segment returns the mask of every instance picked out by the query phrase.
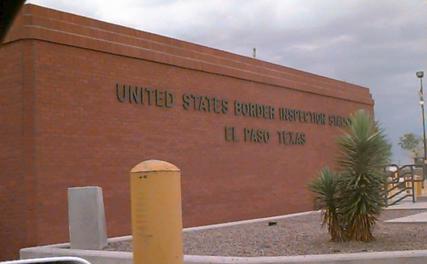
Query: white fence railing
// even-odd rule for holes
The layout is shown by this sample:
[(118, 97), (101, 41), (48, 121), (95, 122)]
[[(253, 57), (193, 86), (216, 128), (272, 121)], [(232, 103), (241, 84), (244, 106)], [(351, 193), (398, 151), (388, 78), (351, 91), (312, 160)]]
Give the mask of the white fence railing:
[(81, 258), (75, 257), (49, 257), (45, 258), (41, 258), (25, 259), (20, 260), (8, 261), (0, 262), (0, 264), (37, 264), (54, 263), (61, 264), (59, 263), (68, 264), (91, 264), (91, 263)]

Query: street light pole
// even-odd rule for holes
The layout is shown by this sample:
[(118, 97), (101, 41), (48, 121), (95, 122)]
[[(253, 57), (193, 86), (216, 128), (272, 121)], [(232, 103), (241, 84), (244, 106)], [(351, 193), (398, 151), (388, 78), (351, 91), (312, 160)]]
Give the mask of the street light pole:
[(419, 90), (420, 96), (420, 102), (422, 114), (423, 128), (423, 143), (424, 149), (423, 168), (423, 176), (425, 180), (426, 174), (426, 166), (427, 156), (426, 137), (425, 118), (424, 105), (423, 90), (423, 86), (422, 79), (424, 75), (424, 71), (420, 71), (416, 73), (416, 75), (420, 80), (420, 92)]

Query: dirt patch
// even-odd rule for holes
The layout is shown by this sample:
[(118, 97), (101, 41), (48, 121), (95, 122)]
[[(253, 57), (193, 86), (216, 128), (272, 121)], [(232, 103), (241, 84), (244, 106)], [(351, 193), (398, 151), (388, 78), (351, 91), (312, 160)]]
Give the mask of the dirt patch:
[[(315, 213), (278, 220), (276, 225), (269, 226), (267, 222), (262, 222), (198, 231), (184, 232), (184, 250), (186, 255), (236, 256), (283, 256), (296, 255), (362, 252), (408, 250), (427, 249), (427, 224), (394, 224), (384, 223), (385, 220), (406, 216), (418, 213), (427, 212), (427, 210), (384, 210), (374, 230), (375, 242), (352, 242), (338, 243), (330, 242), (326, 228), (320, 228), (320, 213)], [(105, 250), (124, 251), (132, 251), (131, 241), (110, 243)]]

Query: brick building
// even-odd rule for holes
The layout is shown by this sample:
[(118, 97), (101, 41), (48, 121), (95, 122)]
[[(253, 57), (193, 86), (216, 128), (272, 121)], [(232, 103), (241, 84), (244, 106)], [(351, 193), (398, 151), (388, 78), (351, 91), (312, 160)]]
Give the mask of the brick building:
[(103, 187), (109, 236), (130, 234), (129, 170), (140, 161), (151, 159), (167, 160), (182, 169), (183, 207), (183, 220), (186, 227), (278, 215), (312, 209), (312, 201), (306, 185), (324, 165), (333, 166), (336, 152), (335, 140), (350, 113), (361, 108), (372, 110), (373, 101), (367, 88), (266, 62), (194, 44), (33, 5), (25, 5), (0, 48), (0, 148), (0, 259), (14, 258), (21, 247), (68, 241), (66, 191), (68, 187), (95, 185)]

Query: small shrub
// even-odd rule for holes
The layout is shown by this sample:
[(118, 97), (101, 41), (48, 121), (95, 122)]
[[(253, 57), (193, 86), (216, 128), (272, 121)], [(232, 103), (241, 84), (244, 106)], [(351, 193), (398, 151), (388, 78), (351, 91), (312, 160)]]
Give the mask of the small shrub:
[(336, 190), (337, 186), (337, 176), (331, 171), (327, 168), (324, 168), (320, 173), (319, 177), (314, 180), (309, 186), (310, 190), (316, 194), (315, 200), (317, 205), (321, 208), (322, 216), (322, 226), (327, 225), (328, 231), (331, 237), (331, 241), (341, 241), (345, 240), (344, 234), (344, 230), (340, 224), (339, 217), (337, 209)]
[[(385, 181), (382, 171), (384, 166), (388, 163), (390, 155), (390, 146), (386, 141), (384, 133), (365, 111), (361, 110), (349, 117), (351, 121), (344, 135), (338, 137), (338, 144), (340, 151), (340, 156), (338, 160), (339, 172), (334, 173), (326, 169), (322, 170), (319, 177), (311, 183), (310, 188), (316, 195), (316, 199), (323, 201), (323, 211), (333, 215), (327, 217), (334, 217), (332, 222), (327, 218), (323, 217), (323, 224), (328, 224), (328, 230), (333, 241), (353, 240), (364, 241), (370, 241), (374, 239), (372, 230), (384, 204), (382, 193)], [(339, 230), (339, 238), (337, 239), (337, 230)]]

